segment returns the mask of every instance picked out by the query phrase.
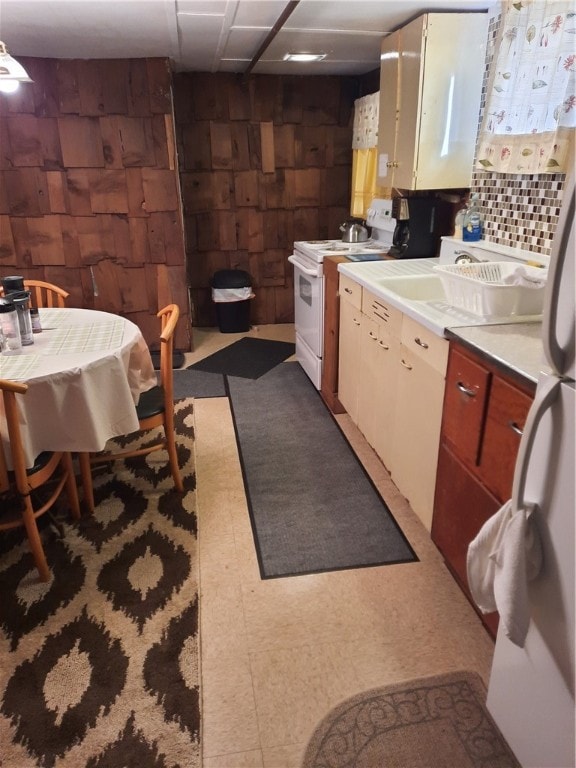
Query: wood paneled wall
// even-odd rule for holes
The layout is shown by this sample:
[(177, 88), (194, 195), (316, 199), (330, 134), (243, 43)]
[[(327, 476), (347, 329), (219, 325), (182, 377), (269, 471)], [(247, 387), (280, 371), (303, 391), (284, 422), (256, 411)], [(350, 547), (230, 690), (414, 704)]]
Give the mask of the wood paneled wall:
[(287, 260), (294, 240), (340, 238), (339, 224), (349, 216), (353, 103), (359, 94), (359, 79), (350, 77), (301, 77), (192, 73), (174, 75), (174, 103), (185, 226), (188, 278), (191, 288), (194, 325), (209, 326), (216, 323), (209, 282), (214, 272), (222, 268), (243, 269), (250, 273), (255, 294), (251, 307), (251, 322), (259, 324), (293, 322), (293, 269)]
[(21, 87), (16, 95), (0, 94), (0, 277), (14, 273), (55, 283), (70, 292), (69, 305), (93, 308), (120, 313), (138, 324), (150, 345), (158, 347), (159, 322), (154, 313), (171, 300), (179, 304), (183, 315), (176, 333), (176, 348), (190, 350), (190, 324), (181, 205), (174, 135), (170, 68), (166, 59), (109, 60), (20, 59), (34, 81)]

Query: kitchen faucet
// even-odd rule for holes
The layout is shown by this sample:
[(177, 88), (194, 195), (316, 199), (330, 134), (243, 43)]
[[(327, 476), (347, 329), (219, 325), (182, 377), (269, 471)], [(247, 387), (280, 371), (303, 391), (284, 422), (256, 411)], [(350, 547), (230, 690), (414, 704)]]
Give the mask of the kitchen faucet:
[(455, 254), (458, 257), (454, 260), (456, 264), (471, 263), (482, 263), (487, 260), (478, 259), (477, 257), (470, 253), (466, 251), (456, 251)]

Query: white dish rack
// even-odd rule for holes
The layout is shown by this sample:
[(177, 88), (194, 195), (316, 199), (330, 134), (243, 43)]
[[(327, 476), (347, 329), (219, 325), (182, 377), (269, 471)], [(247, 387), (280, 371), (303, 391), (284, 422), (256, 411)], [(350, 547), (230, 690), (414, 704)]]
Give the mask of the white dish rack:
[(547, 270), (537, 267), (525, 265), (520, 266), (509, 262), (483, 262), (451, 265), (438, 265), (433, 268), (438, 271), (446, 296), (447, 303), (484, 318), (499, 317), (538, 315), (542, 314)]

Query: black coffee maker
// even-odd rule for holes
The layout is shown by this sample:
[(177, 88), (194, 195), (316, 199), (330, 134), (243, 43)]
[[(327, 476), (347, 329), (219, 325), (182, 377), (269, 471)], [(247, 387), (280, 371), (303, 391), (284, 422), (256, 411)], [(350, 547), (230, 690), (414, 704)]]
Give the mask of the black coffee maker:
[(389, 253), (397, 258), (403, 258), (408, 246), (410, 237), (409, 224), (409, 210), (408, 199), (403, 197), (397, 197), (393, 199), (392, 212), (392, 216), (397, 221), (393, 235), (393, 244)]
[(441, 236), (449, 232), (450, 209), (449, 204), (436, 197), (426, 196), (419, 196), (403, 197), (399, 196), (393, 199), (392, 215), (397, 221), (393, 236), (393, 243), (388, 253), (396, 258), (424, 258), (436, 256)]

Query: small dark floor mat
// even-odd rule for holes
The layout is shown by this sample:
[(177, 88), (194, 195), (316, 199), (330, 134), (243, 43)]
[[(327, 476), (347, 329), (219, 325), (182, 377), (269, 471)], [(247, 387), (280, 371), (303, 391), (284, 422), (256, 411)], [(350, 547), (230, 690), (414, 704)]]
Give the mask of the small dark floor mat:
[(194, 370), (252, 379), (257, 379), (295, 353), (295, 347), (293, 343), (269, 340), (249, 337), (245, 337), (189, 367), (188, 370)]
[(189, 398), (227, 397), (223, 375), (202, 371), (197, 371), (186, 369), (173, 371), (174, 399)]
[[(181, 368), (185, 360), (184, 353), (178, 350), (174, 350), (173, 355), (173, 369), (177, 369)], [(150, 352), (153, 364), (155, 371), (160, 369), (160, 350), (154, 350)]]

